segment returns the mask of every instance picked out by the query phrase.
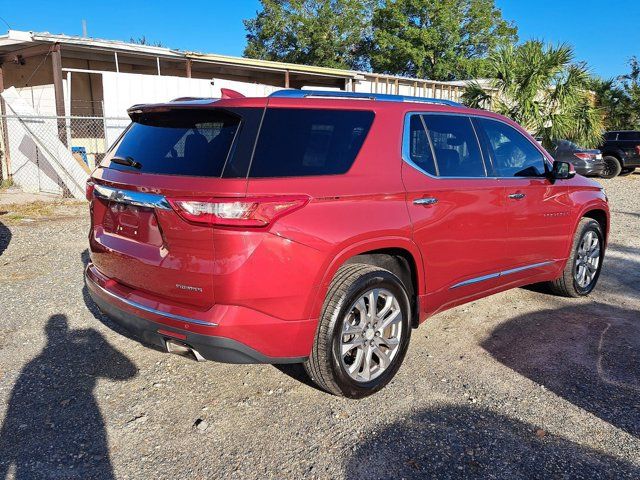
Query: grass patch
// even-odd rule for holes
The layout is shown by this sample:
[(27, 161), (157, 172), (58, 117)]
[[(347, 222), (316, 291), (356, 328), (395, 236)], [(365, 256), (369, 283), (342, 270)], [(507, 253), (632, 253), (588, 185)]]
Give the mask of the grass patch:
[(0, 222), (13, 224), (20, 223), (27, 221), (33, 221), (74, 216), (84, 213), (84, 204), (76, 201), (71, 201), (59, 200), (61, 201), (47, 202), (38, 201), (34, 202), (10, 204), (0, 206)]
[(5, 179), (0, 182), (0, 191), (3, 190), (7, 189), (13, 186), (14, 184), (12, 179)]

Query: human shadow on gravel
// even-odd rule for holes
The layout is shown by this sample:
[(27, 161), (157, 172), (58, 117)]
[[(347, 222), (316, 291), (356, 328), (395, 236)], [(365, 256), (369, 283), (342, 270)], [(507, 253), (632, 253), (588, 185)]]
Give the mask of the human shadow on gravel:
[(9, 228), (0, 221), (0, 255), (2, 255), (8, 246), (12, 238), (12, 234)]
[(69, 330), (67, 316), (59, 314), (50, 317), (46, 325), (47, 342), (41, 353), (24, 367), (12, 390), (7, 411), (0, 433), (0, 479), (5, 479), (13, 464), (16, 479), (53, 478), (81, 478), (104, 479), (114, 478), (109, 452), (105, 423), (93, 393), (97, 380), (103, 378), (119, 381), (130, 379), (138, 373), (135, 365), (124, 355), (114, 348), (94, 329)]
[(557, 436), (548, 434), (532, 425), (483, 409), (477, 409), (464, 406), (446, 406), (442, 408), (423, 410), (406, 419), (387, 426), (370, 435), (365, 433), (345, 465), (345, 479), (423, 479), (427, 478), (450, 479), (482, 479), (486, 478), (513, 479), (584, 478), (637, 479), (640, 475), (640, 468), (616, 458), (582, 446)]
[[(87, 309), (91, 312), (95, 319), (99, 321), (107, 327), (120, 335), (124, 336), (141, 344), (150, 349), (158, 351), (165, 352), (158, 346), (146, 343), (142, 338), (136, 336), (118, 324), (113, 321), (101, 311), (90, 295), (86, 283), (86, 279), (84, 279), (83, 290), (82, 289), (83, 300)], [(90, 260), (89, 252), (86, 248), (81, 254), (81, 260), (83, 267), (83, 273)]]
[(628, 309), (596, 302), (540, 311), (516, 317), (498, 326), (481, 345), (500, 362), (572, 403), (620, 429), (640, 438), (640, 315), (637, 309)]

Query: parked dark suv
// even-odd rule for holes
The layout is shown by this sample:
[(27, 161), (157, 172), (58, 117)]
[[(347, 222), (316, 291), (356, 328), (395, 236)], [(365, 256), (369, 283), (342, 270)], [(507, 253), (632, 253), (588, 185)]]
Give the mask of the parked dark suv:
[(598, 148), (601, 150), (605, 164), (604, 170), (601, 176), (604, 178), (612, 178), (618, 175), (627, 175), (631, 173), (638, 167), (640, 167), (640, 131), (610, 131), (605, 133), (604, 138), (604, 143)]
[(86, 270), (86, 284), (93, 299), (104, 312), (145, 341), (173, 351), (191, 352), (195, 357), (227, 362), (303, 363), (312, 380), (331, 393), (358, 398), (382, 388), (395, 375), (407, 351), (411, 331), (430, 316), (463, 303), (526, 284), (546, 282), (559, 294), (575, 297), (589, 294), (596, 285), (603, 261), (609, 222), (607, 199), (597, 182), (574, 174), (570, 163), (556, 162), (523, 128), (501, 116), (442, 100), (367, 94), (284, 90), (265, 98), (224, 98), (220, 100), (186, 100), (130, 108), (131, 124), (91, 176), (86, 193), (91, 202), (90, 261)]

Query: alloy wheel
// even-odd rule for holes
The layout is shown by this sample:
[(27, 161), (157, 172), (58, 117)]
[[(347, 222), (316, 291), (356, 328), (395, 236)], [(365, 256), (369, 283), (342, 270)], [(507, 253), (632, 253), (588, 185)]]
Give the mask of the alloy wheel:
[(398, 353), (403, 333), (403, 318), (401, 309), (397, 299), (391, 292), (385, 289), (377, 288), (366, 292), (352, 305), (344, 319), (340, 340), (340, 355), (343, 367), (350, 377), (357, 382), (368, 382), (378, 377), (391, 365)]
[(575, 280), (579, 287), (585, 289), (593, 282), (599, 267), (601, 254), (600, 241), (596, 232), (590, 229), (582, 238), (578, 247), (575, 264), (574, 276)]

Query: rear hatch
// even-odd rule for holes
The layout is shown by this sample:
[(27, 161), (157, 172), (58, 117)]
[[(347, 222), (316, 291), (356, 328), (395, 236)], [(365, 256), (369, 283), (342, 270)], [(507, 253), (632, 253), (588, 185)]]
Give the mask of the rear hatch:
[(90, 180), (88, 191), (93, 199), (91, 207), (92, 225), (90, 239), (92, 261), (99, 271), (126, 287), (180, 304), (204, 310), (214, 304), (213, 280), (215, 255), (212, 228), (179, 212), (171, 203), (197, 198), (202, 199), (217, 197), (243, 197), (246, 192), (246, 172), (263, 110), (261, 106), (217, 108), (210, 102), (209, 107), (180, 105), (148, 106), (130, 111), (133, 122), (111, 149)]

